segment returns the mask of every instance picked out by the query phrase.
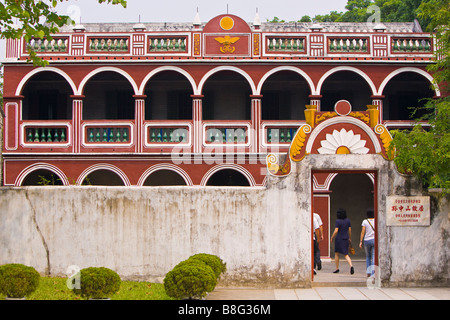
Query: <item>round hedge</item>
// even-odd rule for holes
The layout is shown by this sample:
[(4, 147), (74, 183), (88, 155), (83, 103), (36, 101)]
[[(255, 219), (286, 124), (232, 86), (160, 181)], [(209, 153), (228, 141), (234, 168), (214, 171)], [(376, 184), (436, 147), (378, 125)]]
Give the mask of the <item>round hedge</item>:
[(85, 268), (80, 271), (80, 289), (74, 289), (74, 294), (80, 295), (84, 298), (89, 299), (103, 299), (108, 298), (112, 295), (118, 292), (120, 288), (121, 282), (120, 276), (114, 271), (110, 269), (103, 267), (88, 267), (90, 268)]
[(10, 298), (22, 298), (26, 297), (32, 293), (36, 290), (39, 284), (40, 278), (40, 274), (32, 267), (21, 264), (7, 264), (0, 267), (0, 292)]
[(169, 271), (164, 279), (164, 287), (167, 294), (171, 297), (178, 299), (196, 299), (205, 297), (207, 293), (213, 291), (217, 283), (217, 278), (211, 267), (200, 261), (186, 260), (179, 264), (170, 271)]
[(225, 272), (226, 270), (226, 265), (218, 256), (209, 254), (201, 253), (192, 256), (187, 260), (196, 260), (201, 261), (211, 267), (214, 272), (216, 276), (216, 278), (219, 278), (221, 274)]

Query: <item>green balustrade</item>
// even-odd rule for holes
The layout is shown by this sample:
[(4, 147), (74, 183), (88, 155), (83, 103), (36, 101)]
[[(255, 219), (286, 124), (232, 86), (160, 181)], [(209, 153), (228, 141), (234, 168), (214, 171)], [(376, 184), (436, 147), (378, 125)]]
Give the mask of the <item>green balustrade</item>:
[(67, 142), (67, 127), (60, 128), (56, 127), (48, 128), (50, 127), (27, 127), (25, 132), (26, 136), (26, 141), (29, 143), (63, 143)]
[(431, 53), (431, 39), (404, 38), (392, 38), (392, 51), (395, 53), (404, 53), (413, 52), (418, 53), (416, 52), (422, 53), (420, 52), (427, 53)]
[(267, 37), (267, 51), (270, 52), (305, 52), (305, 38), (301, 37)]
[(219, 127), (211, 128), (211, 127), (206, 130), (206, 142), (211, 143), (229, 144), (236, 143), (246, 143), (246, 139), (247, 135), (246, 128), (225, 128)]
[(188, 136), (189, 132), (187, 128), (166, 127), (162, 128), (156, 127), (150, 127), (149, 130), (149, 135), (150, 143), (188, 143)]
[(160, 38), (162, 37), (156, 38), (150, 37), (148, 38), (149, 48), (149, 52), (186, 52), (187, 37), (166, 37)]
[(53, 39), (49, 40), (45, 38), (43, 39), (36, 39), (34, 38), (29, 41), (27, 45), (27, 52), (30, 48), (39, 53), (49, 53), (51, 52), (56, 53), (60, 52), (61, 53), (68, 53), (68, 49), (69, 37), (53, 37)]
[(278, 128), (267, 128), (266, 132), (267, 134), (267, 143), (291, 143), (293, 138), (294, 138), (297, 128), (298, 127), (282, 127)]
[(364, 53), (368, 52), (368, 38), (328, 38), (328, 46), (329, 52), (344, 53)]
[(114, 127), (97, 127), (93, 128), (87, 128), (87, 141), (90, 143), (127, 143), (130, 141), (129, 132), (129, 128), (125, 127), (126, 128)]
[(119, 38), (102, 38), (88, 38), (89, 44), (89, 52), (107, 52), (109, 53), (114, 52), (127, 52), (129, 49), (129, 37)]

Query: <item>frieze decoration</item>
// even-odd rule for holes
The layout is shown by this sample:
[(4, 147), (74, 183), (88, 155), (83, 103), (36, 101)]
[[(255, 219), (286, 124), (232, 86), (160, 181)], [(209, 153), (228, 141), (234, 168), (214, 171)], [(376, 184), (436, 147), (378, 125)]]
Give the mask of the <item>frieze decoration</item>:
[(231, 53), (230, 54), (234, 53), (236, 49), (233, 45), (235, 43), (241, 38), (237, 37), (231, 37), (227, 35), (223, 37), (216, 37), (215, 40), (221, 44), (222, 44), (222, 47), (220, 47), (220, 51), (225, 54)]
[(339, 131), (335, 129), (332, 134), (326, 134), (326, 139), (321, 141), (321, 147), (317, 150), (319, 154), (367, 154), (369, 151), (369, 149), (365, 147), (366, 141), (361, 139), (361, 135), (357, 134), (354, 134), (353, 130), (346, 131), (344, 128)]
[(280, 160), (278, 155), (274, 154), (268, 154), (266, 158), (267, 168), (269, 173), (276, 176), (284, 176), (288, 175), (291, 171), (291, 165), (290, 158), (288, 157), (287, 156), (283, 164), (280, 164)]

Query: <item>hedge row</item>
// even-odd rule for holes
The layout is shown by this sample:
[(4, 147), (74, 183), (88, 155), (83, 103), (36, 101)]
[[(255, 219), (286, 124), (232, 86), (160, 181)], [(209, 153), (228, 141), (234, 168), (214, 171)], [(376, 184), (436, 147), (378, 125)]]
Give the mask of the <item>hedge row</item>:
[(205, 297), (208, 293), (213, 291), (221, 274), (226, 271), (226, 264), (217, 256), (209, 254), (201, 253), (192, 256), (176, 265), (172, 270), (167, 273), (164, 279), (164, 287), (167, 294), (171, 297), (178, 299), (200, 299)]

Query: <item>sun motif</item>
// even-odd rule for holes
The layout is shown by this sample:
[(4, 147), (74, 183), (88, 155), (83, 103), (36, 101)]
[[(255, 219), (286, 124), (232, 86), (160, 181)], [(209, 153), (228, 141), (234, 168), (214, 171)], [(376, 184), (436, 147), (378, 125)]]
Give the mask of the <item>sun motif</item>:
[(326, 134), (326, 140), (321, 140), (321, 148), (318, 149), (319, 154), (367, 154), (369, 151), (369, 149), (365, 147), (367, 141), (361, 140), (361, 136), (357, 133), (356, 136), (352, 130), (348, 131), (341, 129), (340, 131), (334, 130), (332, 134)]

